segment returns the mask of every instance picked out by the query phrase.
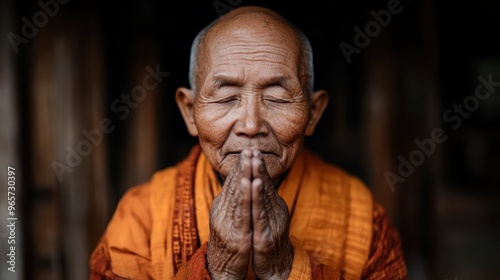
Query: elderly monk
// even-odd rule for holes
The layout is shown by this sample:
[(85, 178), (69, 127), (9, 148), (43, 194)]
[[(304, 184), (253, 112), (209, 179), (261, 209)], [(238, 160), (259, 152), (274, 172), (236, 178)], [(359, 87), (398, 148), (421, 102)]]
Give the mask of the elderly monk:
[(176, 99), (190, 134), (198, 137), (199, 143), (187, 158), (174, 167), (157, 172), (150, 181), (129, 190), (121, 200), (105, 233), (91, 257), (91, 279), (349, 279), (406, 279), (407, 275), (399, 237), (381, 207), (375, 203), (368, 189), (359, 180), (324, 162), (303, 148), (304, 137), (312, 134), (328, 102), (326, 91), (312, 91), (313, 77), (312, 54), (309, 42), (303, 34), (275, 12), (259, 7), (242, 7), (234, 10), (217, 20), (199, 33), (192, 46), (190, 73), (191, 88), (178, 88)]

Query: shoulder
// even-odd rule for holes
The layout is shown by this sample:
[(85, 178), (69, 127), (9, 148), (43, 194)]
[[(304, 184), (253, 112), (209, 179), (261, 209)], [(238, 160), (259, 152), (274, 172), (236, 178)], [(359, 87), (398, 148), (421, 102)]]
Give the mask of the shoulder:
[(127, 190), (120, 200), (103, 236), (90, 257), (90, 263), (92, 278), (99, 279), (114, 276), (129, 278), (151, 278), (151, 263), (152, 255), (150, 244), (154, 228), (155, 210), (154, 199), (165, 200), (167, 193), (157, 199), (157, 194), (168, 187), (164, 184), (170, 179), (175, 178), (176, 171), (175, 167), (170, 167), (156, 172), (148, 181)]
[(314, 246), (322, 246), (325, 241), (340, 249), (332, 251), (331, 257), (319, 262), (344, 271), (351, 278), (359, 278), (368, 259), (370, 251), (373, 231), (373, 199), (370, 189), (358, 178), (350, 174), (339, 167), (326, 162), (313, 153), (306, 151), (305, 158), (303, 182), (301, 192), (304, 197), (298, 200), (309, 209), (315, 209), (311, 214), (304, 214), (305, 218), (312, 217), (313, 221), (308, 223), (309, 227), (319, 226), (312, 228), (316, 238), (323, 243)]
[(369, 259), (366, 264), (363, 273), (363, 278), (369, 278), (374, 276), (372, 275), (391, 275), (392, 279), (408, 279), (408, 275), (403, 252), (402, 244), (398, 232), (386, 214), (384, 208), (377, 203), (374, 203), (373, 212), (373, 235)]
[[(154, 215), (153, 211), (155, 206), (153, 202), (160, 191), (168, 188), (165, 184), (169, 178), (174, 177), (175, 169), (173, 166), (156, 172), (149, 180), (139, 185), (129, 188), (121, 198), (117, 206), (112, 218), (107, 227), (104, 237), (116, 247), (125, 248), (137, 244), (141, 240), (145, 243), (133, 249), (141, 251), (145, 250), (150, 246), (144, 246), (149, 242), (149, 238), (152, 228)], [(166, 196), (162, 196), (160, 199), (164, 200)], [(145, 256), (148, 252), (143, 252)], [(131, 242), (133, 236), (134, 242)]]
[(310, 167), (308, 171), (312, 173), (311, 175), (319, 180), (324, 191), (328, 193), (332, 191), (337, 192), (348, 192), (351, 196), (355, 196), (363, 199), (364, 200), (372, 200), (372, 194), (370, 189), (357, 177), (349, 173), (340, 167), (324, 161), (317, 155), (309, 150), (305, 150), (306, 158), (306, 165)]
[(115, 211), (106, 231), (106, 236), (108, 237), (112, 236), (114, 240), (119, 240), (124, 239), (123, 242), (128, 242), (130, 241), (125, 239), (133, 235), (138, 235), (139, 233), (145, 237), (150, 232), (152, 220), (151, 214), (152, 204), (152, 197), (159, 191), (156, 189), (161, 189), (165, 187), (164, 183), (168, 178), (172, 177), (172, 173), (176, 171), (174, 167), (170, 167), (158, 171), (147, 181), (139, 185), (129, 188), (120, 199)]
[(151, 196), (157, 192), (157, 189), (161, 189), (165, 187), (167, 183), (175, 177), (176, 171), (176, 167), (169, 167), (155, 172), (149, 180), (139, 185), (134, 186), (130, 188), (124, 193), (119, 202), (116, 209), (115, 216), (117, 211), (133, 212), (148, 210), (150, 207), (150, 202)]

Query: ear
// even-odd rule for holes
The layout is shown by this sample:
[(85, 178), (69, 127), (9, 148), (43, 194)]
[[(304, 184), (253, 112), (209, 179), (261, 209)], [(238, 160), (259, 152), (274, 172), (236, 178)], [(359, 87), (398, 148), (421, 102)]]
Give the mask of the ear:
[(193, 136), (198, 136), (198, 132), (194, 120), (194, 102), (195, 96), (194, 92), (190, 89), (183, 87), (179, 87), (176, 92), (176, 101), (184, 120), (189, 133)]
[(328, 104), (329, 99), (328, 94), (325, 90), (319, 90), (312, 93), (310, 97), (311, 109), (311, 117), (305, 132), (305, 136), (311, 136), (314, 132), (315, 128)]

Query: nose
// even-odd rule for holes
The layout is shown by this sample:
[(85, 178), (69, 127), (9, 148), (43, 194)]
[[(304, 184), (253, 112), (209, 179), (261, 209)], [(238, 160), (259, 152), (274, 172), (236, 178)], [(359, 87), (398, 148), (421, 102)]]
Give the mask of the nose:
[(262, 104), (259, 104), (260, 100), (257, 96), (245, 98), (242, 103), (238, 111), (239, 116), (237, 121), (234, 127), (234, 133), (238, 136), (243, 136), (252, 137), (263, 136), (267, 135), (269, 131), (266, 122), (263, 118), (263, 114), (262, 110), (263, 108)]

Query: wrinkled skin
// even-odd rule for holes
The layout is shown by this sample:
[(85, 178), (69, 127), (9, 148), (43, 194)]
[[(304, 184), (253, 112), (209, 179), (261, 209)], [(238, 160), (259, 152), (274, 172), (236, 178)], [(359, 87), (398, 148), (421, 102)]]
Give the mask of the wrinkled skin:
[(261, 279), (285, 279), (289, 274), (293, 258), (293, 251), (288, 237), (289, 231), (289, 216), (287, 206), (284, 200), (279, 197), (266, 169), (263, 163), (262, 154), (257, 150), (244, 149), (241, 153), (239, 161), (226, 179), (222, 193), (213, 202), (210, 215), (211, 225), (210, 238), (207, 259), (211, 274), (216, 279), (226, 278), (235, 279), (245, 279), (251, 252), (253, 269), (256, 276)]
[(302, 148), (304, 137), (312, 134), (328, 102), (327, 94), (323, 91), (306, 93), (297, 34), (280, 17), (271, 11), (253, 7), (234, 10), (224, 16), (224, 20), (212, 27), (205, 39), (206, 48), (199, 54), (200, 68), (197, 77), (197, 89), (178, 88), (176, 99), (190, 134), (198, 137), (203, 151), (213, 168), (225, 179), (222, 191), (213, 201), (210, 216), (210, 231), (207, 256), (208, 269), (214, 279), (244, 279), (251, 259), (253, 272), (259, 279), (287, 279), (293, 260), (293, 252), (289, 238), (289, 215), (286, 203), (277, 193), (276, 183), (291, 166)]

